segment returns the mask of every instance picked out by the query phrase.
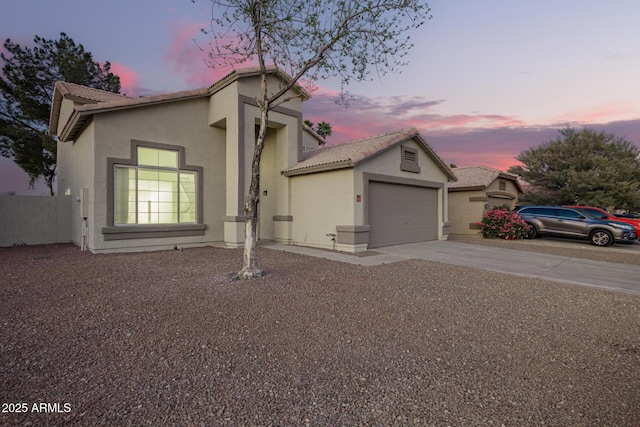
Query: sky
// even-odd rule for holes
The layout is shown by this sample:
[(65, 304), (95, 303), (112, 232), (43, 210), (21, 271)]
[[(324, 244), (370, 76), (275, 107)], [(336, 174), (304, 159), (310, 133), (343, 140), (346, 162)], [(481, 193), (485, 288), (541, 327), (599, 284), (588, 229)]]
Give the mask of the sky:
[[(504, 170), (518, 163), (515, 157), (523, 151), (558, 137), (558, 130), (568, 126), (607, 131), (640, 146), (640, 0), (554, 0), (524, 1), (502, 0), (430, 0), (432, 18), (411, 34), (414, 46), (402, 71), (348, 86), (349, 106), (338, 105), (339, 81), (317, 81), (311, 99), (303, 104), (305, 120), (330, 122), (334, 133), (327, 138), (330, 145), (409, 127), (417, 128), (445, 162), (462, 167), (484, 165)], [(210, 26), (211, 10), (209, 0), (113, 0), (107, 3), (93, 0), (2, 0), (0, 19), (0, 38), (31, 46), (34, 35), (56, 40), (62, 31), (92, 54), (95, 61), (109, 61), (123, 83), (121, 92), (129, 96), (143, 96), (209, 86), (229, 70), (222, 72), (207, 67), (205, 49), (210, 38), (199, 30)], [(9, 159), (0, 158), (0, 192), (15, 191), (19, 194), (48, 194), (42, 182), (29, 190), (27, 175)]]

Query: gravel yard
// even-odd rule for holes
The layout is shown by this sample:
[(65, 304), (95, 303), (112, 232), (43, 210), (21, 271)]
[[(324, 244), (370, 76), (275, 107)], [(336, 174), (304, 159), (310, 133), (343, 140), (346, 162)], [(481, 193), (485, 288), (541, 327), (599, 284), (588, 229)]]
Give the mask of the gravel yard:
[[(2, 425), (108, 425), (387, 426), (425, 425), (444, 426), (640, 426), (640, 297), (424, 261), (411, 260), (369, 268), (263, 248), (258, 249), (266, 278), (238, 283), (231, 279), (240, 266), (241, 251), (213, 247), (148, 253), (93, 255), (70, 245), (0, 248), (0, 316), (2, 336), (0, 347)], [(587, 251), (608, 258), (615, 247)], [(536, 250), (523, 244), (516, 249)]]

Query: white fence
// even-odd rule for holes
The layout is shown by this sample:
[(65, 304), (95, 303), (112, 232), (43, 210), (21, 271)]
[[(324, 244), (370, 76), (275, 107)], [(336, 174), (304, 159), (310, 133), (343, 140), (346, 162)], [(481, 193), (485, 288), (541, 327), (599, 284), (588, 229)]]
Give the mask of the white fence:
[(4, 247), (27, 244), (27, 245), (71, 242), (71, 215), (72, 201), (71, 196), (28, 196), (0, 195), (0, 247)]

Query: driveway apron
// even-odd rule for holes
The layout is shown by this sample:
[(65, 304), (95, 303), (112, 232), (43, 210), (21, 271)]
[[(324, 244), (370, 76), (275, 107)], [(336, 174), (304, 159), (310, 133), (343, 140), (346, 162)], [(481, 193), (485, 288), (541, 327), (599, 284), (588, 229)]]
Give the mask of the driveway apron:
[(640, 294), (640, 266), (596, 261), (577, 258), (498, 248), (447, 241), (431, 241), (378, 248), (374, 249), (384, 254), (411, 259), (420, 259), (476, 268), (528, 277), (536, 278)]

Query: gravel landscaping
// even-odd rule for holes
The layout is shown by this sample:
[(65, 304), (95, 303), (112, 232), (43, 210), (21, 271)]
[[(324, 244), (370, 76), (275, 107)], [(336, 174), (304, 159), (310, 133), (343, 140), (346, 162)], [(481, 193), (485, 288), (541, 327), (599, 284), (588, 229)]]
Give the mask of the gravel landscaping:
[[(231, 279), (240, 266), (241, 250), (211, 247), (147, 253), (94, 255), (67, 244), (0, 248), (0, 315), (1, 425), (123, 425), (371, 426), (640, 426), (640, 298), (636, 296), (424, 261), (412, 260), (372, 267), (364, 267), (259, 247), (264, 279), (238, 282)], [(607, 257), (620, 253), (614, 248), (578, 249), (576, 253)], [(640, 252), (626, 252), (624, 258), (640, 257)], [(532, 250), (524, 242), (518, 250)]]

